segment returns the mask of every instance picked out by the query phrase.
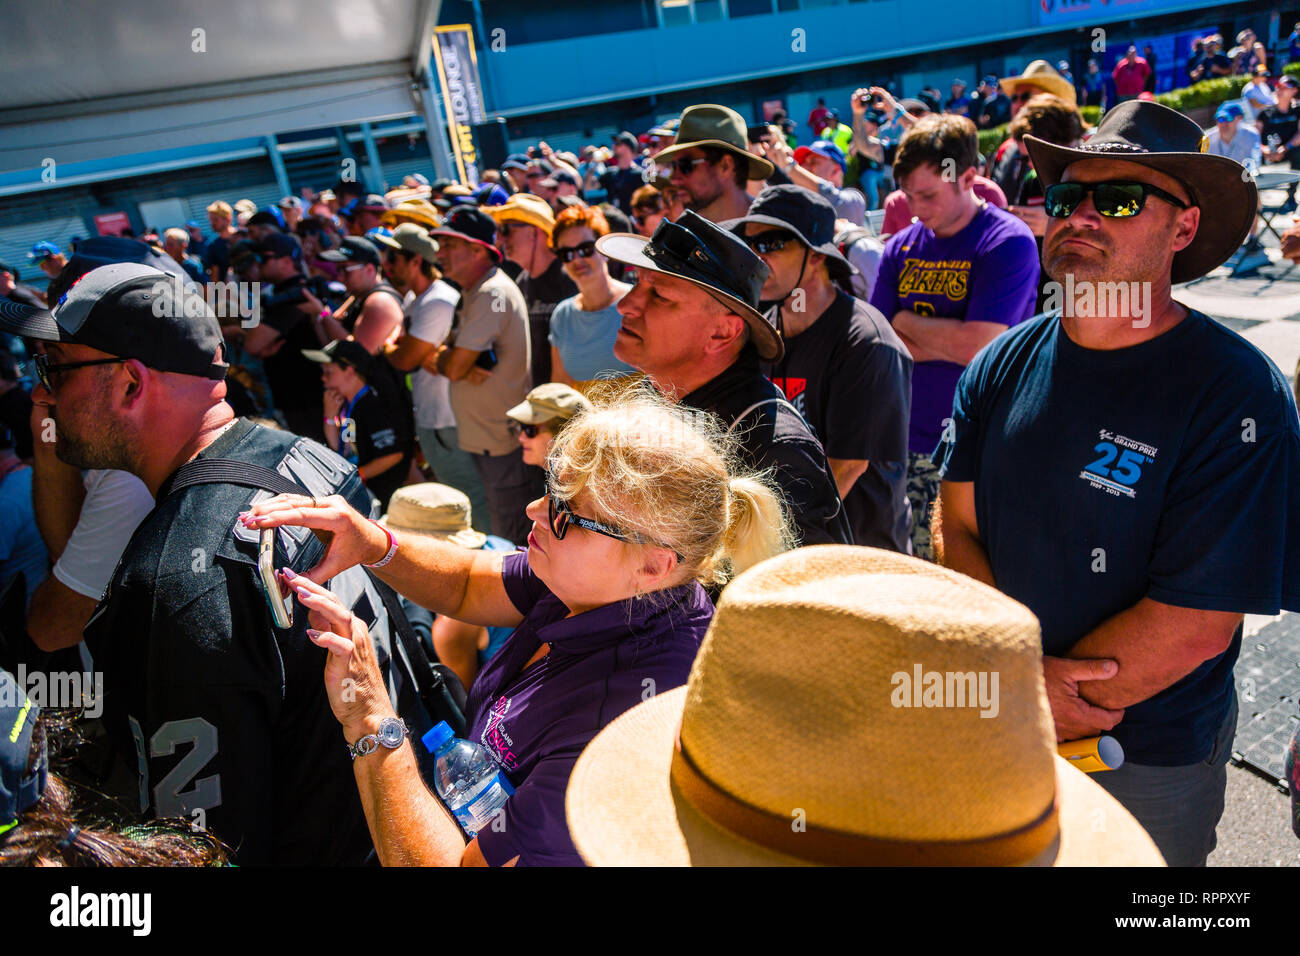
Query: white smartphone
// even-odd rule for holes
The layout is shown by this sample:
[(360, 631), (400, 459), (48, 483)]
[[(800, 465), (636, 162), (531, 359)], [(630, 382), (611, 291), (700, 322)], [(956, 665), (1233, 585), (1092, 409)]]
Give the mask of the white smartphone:
[(274, 563), (275, 538), (276, 528), (266, 528), (261, 531), (258, 559), (258, 570), (264, 592), (274, 620), (275, 626), (279, 629), (287, 629), (292, 626), (293, 618), (292, 597), (283, 597)]

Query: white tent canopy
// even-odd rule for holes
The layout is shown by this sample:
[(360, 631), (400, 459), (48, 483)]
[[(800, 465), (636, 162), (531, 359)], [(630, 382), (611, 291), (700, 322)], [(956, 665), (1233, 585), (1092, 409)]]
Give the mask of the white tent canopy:
[(128, 154), (424, 113), (430, 129), (439, 128), (428, 84), (432, 36), (441, 0), (166, 0), (115, 0), (111, 4), (45, 0), (40, 3), (8, 5), (0, 32), (0, 172), (39, 168), (47, 158), (59, 163), (82, 162)]

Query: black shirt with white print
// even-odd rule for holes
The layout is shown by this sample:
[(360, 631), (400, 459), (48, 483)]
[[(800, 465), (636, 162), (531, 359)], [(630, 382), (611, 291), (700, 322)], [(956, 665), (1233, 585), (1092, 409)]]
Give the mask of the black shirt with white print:
[(850, 489), (845, 505), (856, 544), (910, 553), (910, 507), (906, 494), (907, 439), (910, 410), (912, 359), (901, 340), (878, 310), (840, 291), (831, 305), (807, 329), (785, 340), (785, 354), (781, 362), (763, 369), (809, 423), (831, 459), (870, 461), (866, 471)]

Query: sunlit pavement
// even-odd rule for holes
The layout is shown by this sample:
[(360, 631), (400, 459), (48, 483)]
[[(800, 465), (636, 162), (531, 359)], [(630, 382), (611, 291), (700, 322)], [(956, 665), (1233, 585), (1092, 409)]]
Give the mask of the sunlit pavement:
[[(1238, 333), (1265, 352), (1294, 385), (1295, 368), (1300, 358), (1300, 266), (1281, 258), (1278, 240), (1261, 228), (1263, 241), (1270, 263), (1248, 276), (1233, 277), (1225, 266), (1203, 279), (1175, 288), (1175, 299), (1210, 315)], [(1211, 866), (1300, 866), (1300, 842), (1290, 829), (1290, 800), (1272, 784), (1249, 769), (1229, 765), (1226, 808), (1218, 830), (1218, 847), (1208, 860)], [(1276, 618), (1248, 615), (1244, 626), (1247, 638)], [(1278, 205), (1285, 199), (1281, 190), (1263, 192), (1264, 206)], [(1293, 215), (1277, 217), (1272, 223), (1280, 234), (1293, 223)], [(1265, 167), (1270, 171), (1283, 171), (1287, 166)]]

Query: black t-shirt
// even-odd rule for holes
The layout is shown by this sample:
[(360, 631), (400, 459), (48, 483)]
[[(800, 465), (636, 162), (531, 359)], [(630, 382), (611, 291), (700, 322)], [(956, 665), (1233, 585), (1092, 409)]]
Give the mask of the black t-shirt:
[(365, 480), (366, 487), (380, 502), (382, 510), (386, 511), (393, 492), (405, 483), (413, 456), (414, 440), (407, 418), (394, 403), (386, 400), (375, 388), (367, 387), (357, 398), (346, 415), (355, 425), (354, 447), (357, 467), (394, 453), (400, 453), (403, 457), (398, 464)]
[(632, 215), (631, 198), (636, 190), (645, 185), (644, 172), (640, 166), (633, 164), (625, 170), (610, 166), (599, 178), (600, 185), (606, 190), (607, 200), (627, 215)]
[(562, 264), (557, 257), (546, 270), (535, 278), (524, 272), (519, 275), (517, 283), (529, 308), (529, 327), (534, 387), (551, 381), (551, 361), (549, 335), (550, 320), (556, 304), (577, 294), (578, 290), (576, 285), (563, 270)]
[(856, 544), (909, 553), (911, 512), (906, 494), (912, 358), (886, 319), (867, 303), (840, 292), (830, 307), (800, 334), (787, 340), (783, 361), (764, 370), (808, 422), (825, 449), (827, 458), (870, 461), (866, 472), (855, 482), (844, 502)]
[(1009, 121), (1010, 117), (1010, 102), (1008, 97), (1000, 92), (993, 96), (979, 101), (978, 113), (974, 104), (972, 106), (972, 118), (978, 125), (979, 117), (983, 115), (988, 115), (988, 122), (982, 128), (993, 128)]
[(33, 403), (27, 391), (19, 384), (0, 396), (0, 422), (13, 434), (15, 454), (21, 459), (30, 459), (33, 455), (33, 438), (30, 425), (30, 419)]
[(203, 255), (203, 264), (205, 269), (218, 268), (218, 279), (224, 279), (229, 267), (230, 244), (228, 240), (218, 236), (208, 241), (205, 245)]
[[(237, 514), (269, 493), (225, 483), (187, 487), (168, 497), (164, 484), (155, 507), (136, 529), (85, 632), (86, 644), (104, 681), (104, 725), (126, 767), (140, 777), (138, 795), (142, 814), (185, 817), (204, 826), (236, 850), (239, 864), (359, 865), (367, 859), (372, 846), (340, 727), (330, 711), (322, 675), (327, 653), (306, 638), (307, 614), (296, 604), (291, 629), (275, 630), (257, 572), (258, 534), (238, 525)], [(339, 493), (366, 515), (371, 503), (354, 469), (333, 452), (308, 440), (239, 419), (199, 456), (236, 459), (276, 469), (317, 495)], [(308, 529), (286, 528), (278, 532), (276, 564), (304, 571), (319, 561), (324, 548)], [(348, 606), (370, 623), (376, 619), (373, 610), (349, 599)], [(338, 594), (341, 576), (330, 584)]]
[[(324, 438), (320, 423), (323, 419), (323, 390), (320, 367), (303, 356), (302, 350), (320, 349), (320, 341), (313, 330), (311, 318), (296, 306), (286, 304), (265, 308), (261, 320), (284, 338), (284, 343), (276, 353), (263, 359), (263, 366), (275, 406), (282, 410), (297, 412), (291, 424), (303, 427), (299, 422), (310, 424), (314, 415), (315, 426), (306, 436)], [(304, 285), (306, 280), (302, 275), (295, 275), (272, 285), (272, 294), (277, 296), (290, 292), (294, 287)]]
[(785, 497), (794, 523), (799, 545), (826, 543), (852, 543), (852, 534), (821, 444), (803, 418), (782, 400), (782, 392), (763, 375), (756, 350), (748, 345), (731, 367), (681, 400), (682, 405), (715, 414), (738, 440), (746, 466), (759, 470), (773, 469), (775, 482)]
[[(1287, 145), (1300, 129), (1300, 109), (1294, 107), (1284, 112), (1275, 106), (1267, 108), (1259, 113), (1257, 119), (1264, 126), (1261, 139), (1265, 149), (1270, 148), (1270, 137), (1276, 136), (1281, 145)], [(1290, 147), (1287, 152), (1293, 168), (1300, 168), (1300, 147)]]

